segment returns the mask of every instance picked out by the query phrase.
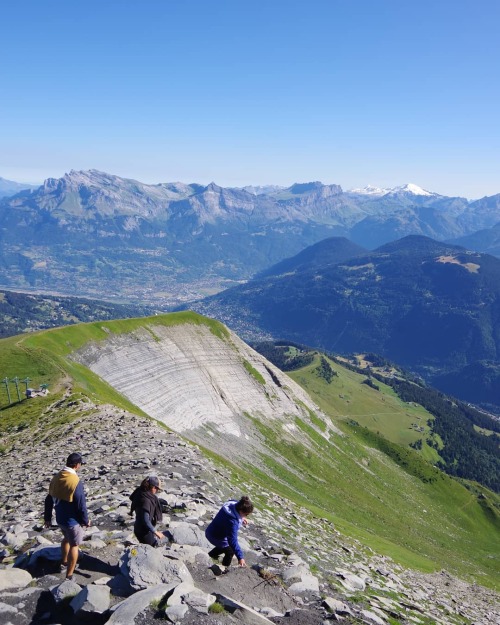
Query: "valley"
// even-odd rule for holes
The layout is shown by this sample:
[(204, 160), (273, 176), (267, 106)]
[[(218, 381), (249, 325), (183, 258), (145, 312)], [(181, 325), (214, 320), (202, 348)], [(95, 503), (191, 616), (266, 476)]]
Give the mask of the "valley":
[(471, 202), (464, 198), (442, 196), (411, 185), (371, 192), (365, 190), (345, 191), (338, 185), (317, 182), (294, 184), (287, 188), (271, 187), (262, 190), (251, 188), (225, 188), (212, 183), (208, 185), (173, 183), (147, 184), (95, 170), (69, 172), (59, 179), (49, 178), (39, 188), (23, 190), (9, 197), (0, 198), (0, 283), (10, 290), (25, 289), (47, 293), (51, 291), (93, 298), (105, 291), (107, 299), (163, 307), (179, 305), (208, 295), (247, 280), (256, 274), (316, 243), (331, 236), (349, 237), (357, 246), (371, 249), (411, 234), (430, 237), (441, 241), (471, 235), (478, 231), (493, 228), (500, 222), (498, 195)]

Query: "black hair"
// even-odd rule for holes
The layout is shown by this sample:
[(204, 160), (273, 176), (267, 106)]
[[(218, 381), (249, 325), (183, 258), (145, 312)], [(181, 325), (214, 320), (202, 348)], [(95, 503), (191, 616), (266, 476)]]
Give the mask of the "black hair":
[(249, 497), (245, 495), (241, 497), (239, 501), (237, 502), (235, 507), (237, 511), (246, 515), (247, 515), (253, 512), (254, 506)]

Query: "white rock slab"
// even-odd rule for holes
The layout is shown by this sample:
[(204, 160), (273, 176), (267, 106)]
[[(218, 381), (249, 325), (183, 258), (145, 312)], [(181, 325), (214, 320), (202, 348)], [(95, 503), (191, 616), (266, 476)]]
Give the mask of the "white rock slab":
[(0, 569), (0, 591), (11, 589), (26, 587), (33, 579), (30, 573), (22, 569), (14, 568)]

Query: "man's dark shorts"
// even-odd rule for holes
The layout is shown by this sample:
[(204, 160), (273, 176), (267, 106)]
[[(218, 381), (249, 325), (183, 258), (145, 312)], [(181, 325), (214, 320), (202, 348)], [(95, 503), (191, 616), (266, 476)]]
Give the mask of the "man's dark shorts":
[(82, 526), (78, 525), (72, 526), (65, 526), (59, 525), (64, 537), (69, 543), (70, 547), (79, 546), (83, 541), (83, 534), (84, 534)]

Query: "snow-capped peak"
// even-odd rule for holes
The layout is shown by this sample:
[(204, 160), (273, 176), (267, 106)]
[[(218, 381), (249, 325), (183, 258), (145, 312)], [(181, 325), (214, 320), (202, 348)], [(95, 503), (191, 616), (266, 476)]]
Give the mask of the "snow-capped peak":
[(411, 183), (407, 183), (407, 184), (391, 189), (390, 193), (395, 195), (398, 194), (416, 195), (425, 196), (431, 196), (435, 195), (435, 194), (423, 189), (416, 185)]
[(350, 189), (347, 193), (353, 194), (364, 195), (377, 196), (381, 196), (386, 194), (391, 190), (379, 188), (371, 185), (366, 186), (361, 188)]

